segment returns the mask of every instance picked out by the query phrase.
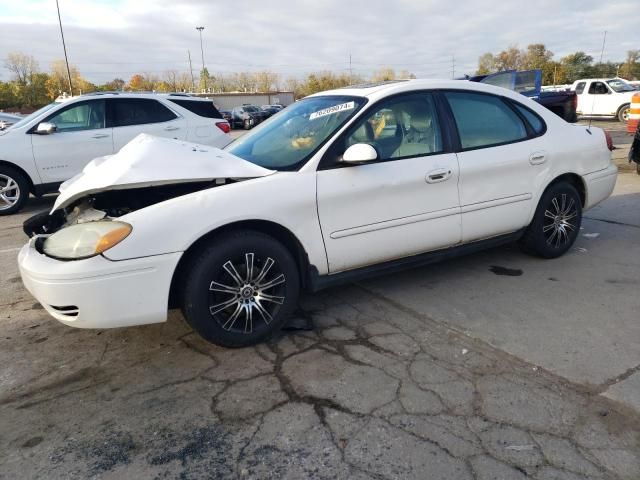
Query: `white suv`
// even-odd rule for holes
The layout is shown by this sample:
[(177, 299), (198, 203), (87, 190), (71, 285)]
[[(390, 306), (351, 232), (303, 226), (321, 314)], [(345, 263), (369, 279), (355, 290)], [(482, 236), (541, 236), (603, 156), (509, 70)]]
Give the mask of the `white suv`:
[(86, 164), (94, 158), (116, 153), (126, 144), (140, 133), (189, 141), (222, 148), (230, 143), (229, 126), (216, 109), (211, 100), (201, 99), (183, 94), (170, 94), (96, 93), (58, 100), (44, 107), (6, 129), (0, 131), (0, 215), (12, 214), (21, 209), (30, 194), (39, 195), (57, 190), (60, 183), (80, 173)]

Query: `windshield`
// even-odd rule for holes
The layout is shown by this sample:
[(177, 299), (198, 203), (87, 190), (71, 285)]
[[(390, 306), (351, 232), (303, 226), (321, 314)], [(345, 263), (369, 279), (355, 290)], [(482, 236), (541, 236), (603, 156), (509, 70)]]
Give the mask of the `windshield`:
[(225, 148), (229, 152), (247, 161), (269, 169), (282, 170), (293, 170), (302, 165), (327, 140), (355, 114), (366, 102), (365, 98), (345, 96), (320, 96), (306, 98), (291, 105), (277, 115), (272, 117)]
[(625, 92), (635, 91), (634, 87), (625, 81), (621, 79), (613, 79), (606, 82), (614, 91), (618, 93)]
[(9, 128), (12, 129), (18, 128), (28, 123), (35, 118), (45, 112), (61, 104), (58, 102), (53, 102), (37, 110), (31, 114), (23, 118), (19, 121), (10, 126)]
[(248, 105), (247, 106), (243, 106), (243, 109), (246, 111), (252, 112), (256, 112), (260, 110), (257, 107)]

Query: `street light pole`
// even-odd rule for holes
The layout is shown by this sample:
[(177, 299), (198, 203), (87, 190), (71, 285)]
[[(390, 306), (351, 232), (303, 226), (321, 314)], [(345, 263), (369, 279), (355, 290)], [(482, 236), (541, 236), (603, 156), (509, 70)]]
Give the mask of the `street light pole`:
[(61, 20), (60, 11), (59, 7), (58, 0), (56, 0), (56, 4), (59, 21), (60, 30), (65, 58), (66, 67), (68, 76), (68, 80), (70, 93), (71, 97), (73, 95), (72, 88), (72, 84), (69, 65), (66, 48), (64, 37)]
[[(198, 30), (200, 35), (201, 52), (202, 58), (202, 71), (201, 75), (204, 75), (205, 71), (205, 65), (203, 49), (202, 31), (203, 31), (205, 27), (203, 26), (199, 26), (201, 27), (196, 27), (196, 30)], [(205, 75), (204, 77), (204, 86), (205, 92), (207, 89), (207, 79)]]

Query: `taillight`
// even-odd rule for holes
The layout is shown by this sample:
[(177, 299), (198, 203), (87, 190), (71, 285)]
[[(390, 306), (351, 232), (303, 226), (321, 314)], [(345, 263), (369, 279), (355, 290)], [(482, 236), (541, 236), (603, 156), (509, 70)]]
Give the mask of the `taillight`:
[(607, 145), (607, 148), (611, 151), (615, 150), (615, 146), (613, 144), (612, 138), (610, 134), (606, 131), (604, 131), (606, 141)]
[(225, 133), (229, 133), (230, 131), (230, 126), (228, 122), (224, 121), (225, 122), (216, 122), (216, 126)]

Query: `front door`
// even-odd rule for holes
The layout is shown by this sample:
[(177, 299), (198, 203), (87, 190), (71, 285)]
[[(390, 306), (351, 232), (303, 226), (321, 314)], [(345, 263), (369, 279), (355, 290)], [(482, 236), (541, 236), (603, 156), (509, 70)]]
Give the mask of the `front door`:
[[(457, 244), (461, 238), (458, 192), (458, 163), (455, 153), (445, 153), (441, 128), (432, 94), (421, 93), (394, 97), (373, 107), (330, 148), (317, 174), (317, 196), (318, 212), (328, 258), (330, 274), (404, 257)], [(366, 164), (347, 166), (340, 165), (339, 158), (349, 146), (358, 143), (368, 143), (376, 148), (379, 159)]]
[(106, 128), (105, 119), (105, 101), (101, 99), (93, 99), (70, 104), (43, 120), (56, 125), (56, 131), (47, 135), (31, 134), (33, 155), (43, 183), (52, 183), (64, 181), (81, 172), (85, 165), (95, 158), (113, 153), (112, 129)]

